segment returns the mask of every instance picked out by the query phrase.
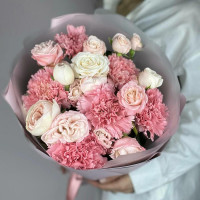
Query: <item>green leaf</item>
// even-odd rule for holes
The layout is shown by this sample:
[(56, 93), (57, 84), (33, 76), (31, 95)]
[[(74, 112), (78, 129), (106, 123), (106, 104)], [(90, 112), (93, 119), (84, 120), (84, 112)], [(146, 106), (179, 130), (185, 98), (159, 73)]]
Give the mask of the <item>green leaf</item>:
[(51, 79), (54, 81), (55, 80), (52, 74), (51, 76)]
[(118, 58), (119, 57), (123, 55), (121, 53), (117, 53)]
[(123, 138), (126, 137), (128, 137), (130, 135), (126, 133), (123, 133)]
[(151, 85), (145, 88), (147, 90), (151, 88)]
[(70, 85), (66, 85), (65, 87), (65, 91), (69, 91)]
[(108, 40), (111, 45), (112, 45), (113, 40), (109, 37)]
[(133, 58), (135, 54), (135, 52), (132, 48), (129, 52), (130, 57)]

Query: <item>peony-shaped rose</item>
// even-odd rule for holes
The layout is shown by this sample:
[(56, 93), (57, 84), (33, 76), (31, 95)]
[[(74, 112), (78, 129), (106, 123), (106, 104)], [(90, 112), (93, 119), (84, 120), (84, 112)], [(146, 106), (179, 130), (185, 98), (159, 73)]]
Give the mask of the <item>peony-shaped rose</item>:
[(124, 35), (120, 33), (118, 33), (113, 37), (112, 42), (112, 47), (114, 51), (119, 53), (126, 54), (130, 51), (131, 47), (131, 43), (129, 39)]
[(54, 79), (63, 85), (69, 85), (73, 83), (74, 81), (74, 73), (68, 62), (64, 61), (63, 61), (59, 63), (54, 67), (53, 75)]
[(93, 132), (94, 134), (97, 138), (98, 143), (104, 147), (108, 149), (111, 148), (112, 142), (112, 137), (110, 133), (106, 130), (103, 128), (99, 128), (101, 129), (95, 129)]
[(119, 100), (119, 103), (126, 109), (127, 113), (131, 115), (135, 115), (136, 113), (140, 113), (145, 107), (148, 100), (148, 98), (145, 92), (145, 88), (142, 88), (144, 87), (138, 85), (136, 82), (132, 81), (130, 81), (121, 88), (117, 95)]
[(72, 60), (72, 66), (75, 72), (76, 79), (77, 78), (92, 77), (94, 77), (107, 76), (107, 75), (109, 71), (109, 61), (107, 57), (99, 54), (93, 54), (89, 52), (79, 52)]
[(138, 34), (134, 33), (131, 40), (131, 48), (135, 51), (141, 50), (142, 46), (143, 47), (140, 36)]
[(101, 145), (97, 143), (96, 137), (92, 134), (89, 134), (84, 140), (79, 143), (73, 143), (75, 142), (63, 144), (59, 142), (54, 144), (50, 146), (47, 152), (52, 158), (62, 165), (65, 166), (77, 169), (89, 169), (102, 168), (105, 163), (106, 163), (107, 159), (107, 158), (101, 156), (106, 154), (106, 150)]
[(58, 62), (64, 58), (62, 49), (59, 44), (54, 44), (54, 42), (50, 40), (49, 41), (43, 42), (40, 44), (35, 45), (35, 47), (31, 50), (32, 56), (33, 59), (36, 60), (39, 65), (44, 66), (53, 66), (57, 64)]
[(50, 145), (60, 141), (61, 143), (80, 142), (89, 134), (90, 126), (86, 117), (82, 114), (76, 111), (71, 111), (71, 110), (57, 116), (53, 122), (50, 128), (46, 133), (42, 135), (41, 139), (48, 145)]
[(36, 136), (40, 136), (46, 132), (50, 127), (52, 122), (56, 116), (60, 114), (60, 108), (56, 101), (54, 100), (53, 99), (53, 104), (51, 101), (41, 100), (39, 101), (33, 105), (32, 105), (28, 111), (26, 119), (26, 128), (32, 135)]
[(71, 84), (69, 90), (69, 94), (68, 98), (70, 99), (72, 105), (75, 106), (76, 106), (76, 104), (78, 100), (83, 93), (80, 86), (80, 79), (74, 79), (76, 80), (72, 83), (74, 84)]
[(154, 71), (149, 68), (145, 68), (144, 71), (140, 72), (138, 79), (140, 85), (144, 86), (144, 87), (148, 88), (148, 87), (152, 89), (159, 87), (162, 85), (163, 81), (162, 77)]
[(106, 51), (106, 46), (104, 42), (95, 36), (91, 35), (85, 42), (84, 40), (83, 47), (83, 52), (88, 52), (97, 54), (101, 54), (103, 55)]
[(145, 150), (145, 148), (144, 148), (139, 144), (135, 138), (126, 137), (121, 139), (120, 139), (116, 141), (113, 147), (110, 157), (113, 159), (114, 159), (121, 155), (126, 155), (135, 153), (140, 152)]
[(94, 90), (97, 86), (107, 83), (107, 78), (106, 76), (104, 77), (100, 77), (96, 78), (90, 77), (86, 77), (82, 79), (81, 79), (80, 83), (80, 87), (83, 93), (85, 93), (89, 91)]

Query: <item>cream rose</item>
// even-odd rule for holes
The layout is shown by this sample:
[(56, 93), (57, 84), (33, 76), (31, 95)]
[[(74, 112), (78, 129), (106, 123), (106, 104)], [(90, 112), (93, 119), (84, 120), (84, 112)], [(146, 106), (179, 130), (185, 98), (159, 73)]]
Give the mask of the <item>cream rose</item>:
[(126, 54), (130, 51), (131, 47), (131, 43), (129, 39), (124, 35), (119, 33), (118, 33), (113, 37), (112, 42), (112, 47), (114, 51), (119, 53)]
[(33, 59), (36, 60), (39, 65), (44, 66), (51, 66), (56, 64), (61, 60), (64, 58), (62, 49), (59, 44), (55, 44), (54, 46), (54, 42), (50, 40), (46, 42), (44, 42), (40, 44), (35, 45), (35, 47), (31, 50), (32, 56)]
[(121, 88), (117, 95), (119, 102), (126, 110), (129, 115), (135, 115), (136, 113), (140, 113), (145, 107), (148, 100), (148, 98), (145, 92), (145, 88), (139, 85), (134, 81), (130, 81)]
[(75, 72), (76, 79), (77, 78), (92, 77), (94, 77), (107, 76), (107, 75), (109, 71), (109, 61), (107, 57), (99, 54), (93, 54), (89, 52), (81, 52), (76, 55), (76, 56), (72, 58), (72, 66)]
[(86, 77), (82, 79), (81, 79), (80, 83), (80, 87), (82, 92), (85, 93), (89, 91), (94, 90), (96, 87), (97, 86), (107, 83), (107, 78), (106, 76), (104, 77), (100, 77), (96, 78), (90, 77)]
[(32, 135), (36, 136), (40, 136), (46, 132), (50, 127), (52, 122), (56, 116), (60, 113), (60, 108), (59, 106), (55, 100), (53, 100), (53, 103), (49, 101), (43, 100), (41, 100), (39, 101), (33, 105), (32, 105), (28, 111), (26, 118), (26, 128)]
[(110, 147), (111, 149), (112, 142), (112, 138), (109, 132), (108, 133), (105, 129), (101, 128), (99, 129), (94, 130), (94, 134), (97, 138), (98, 143), (102, 145), (104, 147), (109, 149)]
[(147, 88), (147, 87), (152, 88), (150, 89), (156, 88), (161, 86), (163, 82), (162, 76), (161, 76), (154, 71), (149, 68), (145, 68), (144, 71), (140, 72), (138, 79), (139, 84)]
[(131, 41), (131, 48), (136, 51), (140, 50), (143, 46), (141, 40), (140, 36), (138, 34), (134, 33), (132, 38)]
[(53, 74), (54, 79), (63, 85), (69, 85), (73, 83), (74, 81), (74, 73), (68, 62), (64, 61), (63, 61), (59, 63), (54, 67)]
[(70, 85), (69, 93), (68, 98), (72, 101), (77, 102), (80, 96), (83, 94), (81, 90), (80, 83), (80, 79), (75, 79), (74, 83)]
[(103, 55), (106, 51), (106, 47), (104, 42), (96, 37), (97, 36), (93, 36), (91, 35), (85, 42), (84, 40), (83, 46), (83, 50), (84, 52), (88, 52), (97, 54), (101, 54)]
[(62, 143), (73, 142), (81, 142), (85, 137), (89, 135), (89, 133), (90, 127), (87, 119), (84, 115), (79, 112), (70, 110), (57, 116), (53, 122), (49, 130), (44, 134), (43, 134), (41, 138), (48, 146), (53, 144), (59, 141)]
[(110, 158), (115, 159), (119, 156), (122, 155), (126, 155), (135, 153), (140, 152), (145, 150), (145, 148), (144, 148), (139, 144), (135, 138), (126, 137), (124, 138), (120, 139), (116, 141), (111, 152)]

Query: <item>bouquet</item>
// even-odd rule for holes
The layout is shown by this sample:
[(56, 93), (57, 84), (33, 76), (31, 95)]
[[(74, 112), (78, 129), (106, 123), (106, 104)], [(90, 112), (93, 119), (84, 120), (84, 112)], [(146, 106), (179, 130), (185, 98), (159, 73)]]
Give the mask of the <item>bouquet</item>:
[(48, 154), (60, 164), (64, 166), (82, 170), (89, 169), (102, 168), (108, 160), (115, 159), (119, 156), (145, 151), (143, 146), (148, 138), (153, 142), (155, 136), (161, 136), (164, 132), (167, 122), (168, 110), (166, 106), (163, 102), (163, 96), (158, 88), (162, 85), (163, 81), (162, 77), (150, 68), (146, 68), (142, 71), (134, 65), (133, 58), (136, 50), (142, 50), (142, 42), (140, 36), (134, 33), (130, 41), (123, 33), (117, 33), (109, 40), (113, 49), (109, 52), (104, 41), (93, 35), (87, 35), (85, 26), (79, 26), (67, 25), (67, 33), (57, 33), (53, 40), (46, 41), (36, 45), (31, 51), (32, 57), (37, 63), (39, 69), (31, 78), (28, 83), (28, 89), (25, 95), (22, 96), (23, 105), (26, 111), (26, 128), (32, 135), (37, 137), (43, 145)]
[(45, 157), (52, 158), (60, 164), (66, 167), (71, 171), (93, 180), (113, 176), (125, 174), (139, 167), (160, 154), (164, 146), (177, 129), (181, 111), (185, 101), (181, 101), (178, 81), (172, 70), (169, 62), (160, 49), (136, 27), (132, 23), (120, 16), (111, 14), (99, 15), (72, 14), (63, 16), (53, 19), (51, 29), (40, 35), (26, 45), (15, 65), (8, 88), (5, 93), (5, 98), (11, 106), (17, 116), (26, 136)]

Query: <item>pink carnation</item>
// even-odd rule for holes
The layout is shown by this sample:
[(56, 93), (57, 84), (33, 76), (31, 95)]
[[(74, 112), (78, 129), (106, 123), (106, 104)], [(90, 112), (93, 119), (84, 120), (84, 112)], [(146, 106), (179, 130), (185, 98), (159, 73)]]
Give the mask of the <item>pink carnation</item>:
[(160, 91), (156, 88), (157, 89), (148, 89), (146, 93), (148, 97), (148, 103), (147, 103), (145, 108), (144, 109), (141, 113), (136, 115), (136, 123), (139, 125), (140, 131), (144, 131), (147, 136), (147, 131), (149, 131), (151, 140), (154, 141), (154, 136), (155, 134), (159, 136), (161, 136), (162, 135), (167, 124), (168, 109), (162, 101), (163, 101), (163, 96)]
[(62, 165), (73, 168), (78, 169), (87, 169), (102, 168), (106, 162), (108, 160), (105, 158), (101, 156), (106, 154), (106, 150), (100, 145), (96, 142), (96, 137), (92, 135), (87, 136), (82, 142), (78, 143), (68, 143), (64, 144), (60, 143), (57, 143), (51, 146), (47, 151), (48, 154), (55, 160)]
[(65, 55), (67, 55), (70, 57), (76, 56), (75, 55), (83, 50), (83, 44), (86, 39), (87, 41), (88, 36), (85, 33), (86, 31), (84, 26), (75, 27), (71, 25), (68, 25), (67, 28), (67, 33), (69, 34), (60, 33), (62, 34), (57, 34), (55, 35), (55, 39), (60, 45), (64, 50), (65, 48)]
[(108, 57), (110, 62), (109, 68), (110, 67), (109, 75), (110, 77), (113, 81), (115, 85), (115, 86), (120, 88), (125, 84), (130, 81), (133, 80), (137, 81), (137, 76), (139, 72), (139, 68), (138, 70), (132, 60), (128, 59), (125, 58), (121, 56), (117, 56), (116, 54), (113, 54)]
[(79, 99), (78, 104), (78, 108), (81, 112), (85, 114), (87, 118), (95, 129), (104, 128), (108, 130), (112, 137), (117, 138), (117, 139), (122, 137), (122, 133), (125, 132), (125, 133), (129, 133), (132, 127), (132, 120), (135, 118), (132, 116), (127, 116), (127, 114), (125, 110), (119, 103), (117, 98), (114, 94), (113, 91), (113, 87), (108, 84), (104, 84), (104, 85), (99, 86), (94, 90), (90, 91), (86, 93)]
[(36, 74), (32, 75), (32, 76), (28, 83), (28, 87), (27, 94), (22, 96), (22, 98), (24, 105), (27, 111), (33, 104), (34, 104), (39, 100), (47, 100), (52, 101), (54, 98), (58, 104), (63, 106), (64, 107), (69, 107), (68, 98), (68, 93), (60, 83), (56, 81), (53, 81), (51, 77), (52, 77), (53, 73), (53, 68), (47, 67), (43, 68), (45, 69), (40, 69)]

